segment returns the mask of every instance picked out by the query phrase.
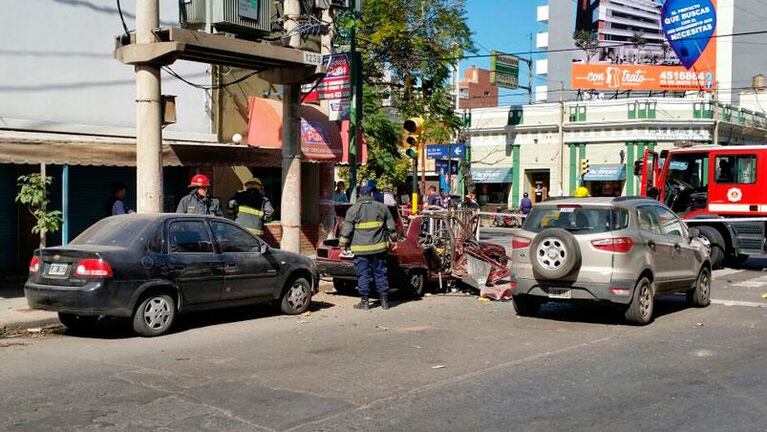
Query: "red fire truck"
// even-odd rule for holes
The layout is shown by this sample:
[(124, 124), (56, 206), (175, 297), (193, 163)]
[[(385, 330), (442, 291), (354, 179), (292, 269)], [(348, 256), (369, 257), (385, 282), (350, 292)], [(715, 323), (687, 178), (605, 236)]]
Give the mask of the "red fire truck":
[(634, 169), (636, 175), (641, 175), (641, 194), (661, 201), (685, 219), (686, 223), (699, 229), (701, 237), (710, 244), (712, 265), (717, 268), (727, 264), (738, 265), (750, 256), (763, 255), (767, 252), (767, 242), (765, 238), (767, 225), (767, 146), (692, 146), (663, 151), (659, 154), (649, 150), (645, 151), (644, 159), (636, 163)]

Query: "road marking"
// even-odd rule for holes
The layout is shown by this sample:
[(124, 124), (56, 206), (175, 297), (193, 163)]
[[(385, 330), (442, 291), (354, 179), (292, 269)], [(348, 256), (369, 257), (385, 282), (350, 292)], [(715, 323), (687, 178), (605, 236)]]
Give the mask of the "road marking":
[(711, 304), (718, 304), (728, 306), (741, 306), (748, 307), (767, 308), (767, 302), (760, 303), (760, 302), (741, 301), (735, 300), (711, 299)]

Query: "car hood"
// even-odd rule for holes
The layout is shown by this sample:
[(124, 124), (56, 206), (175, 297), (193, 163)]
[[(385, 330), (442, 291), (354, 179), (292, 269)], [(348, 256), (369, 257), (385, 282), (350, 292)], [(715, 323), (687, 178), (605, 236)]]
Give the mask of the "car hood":
[(281, 262), (283, 262), (287, 265), (294, 265), (299, 266), (306, 267), (310, 269), (315, 269), (315, 264), (314, 260), (306, 256), (299, 254), (278, 249), (270, 249), (270, 254), (275, 258)]

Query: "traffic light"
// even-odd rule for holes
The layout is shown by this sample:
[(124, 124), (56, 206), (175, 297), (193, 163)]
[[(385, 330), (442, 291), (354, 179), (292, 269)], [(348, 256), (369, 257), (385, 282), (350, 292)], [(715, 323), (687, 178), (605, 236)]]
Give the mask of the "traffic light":
[(587, 173), (588, 172), (590, 167), (588, 158), (580, 161), (580, 171), (582, 175)]
[(421, 136), (423, 129), (424, 120), (420, 117), (414, 117), (405, 121), (403, 125), (406, 135), (405, 140), (404, 140), (408, 147), (405, 152), (407, 156), (413, 159), (417, 158), (420, 150), (421, 140)]

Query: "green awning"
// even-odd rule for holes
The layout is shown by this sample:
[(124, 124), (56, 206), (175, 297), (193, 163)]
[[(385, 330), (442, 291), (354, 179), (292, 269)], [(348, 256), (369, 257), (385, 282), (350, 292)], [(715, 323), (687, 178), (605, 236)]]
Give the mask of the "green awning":
[(606, 164), (602, 165), (592, 165), (582, 179), (585, 181), (621, 181), (626, 179), (626, 166), (623, 164)]
[(511, 183), (513, 178), (513, 167), (493, 167), (491, 168), (471, 168), (471, 174), (472, 178), (475, 183)]

